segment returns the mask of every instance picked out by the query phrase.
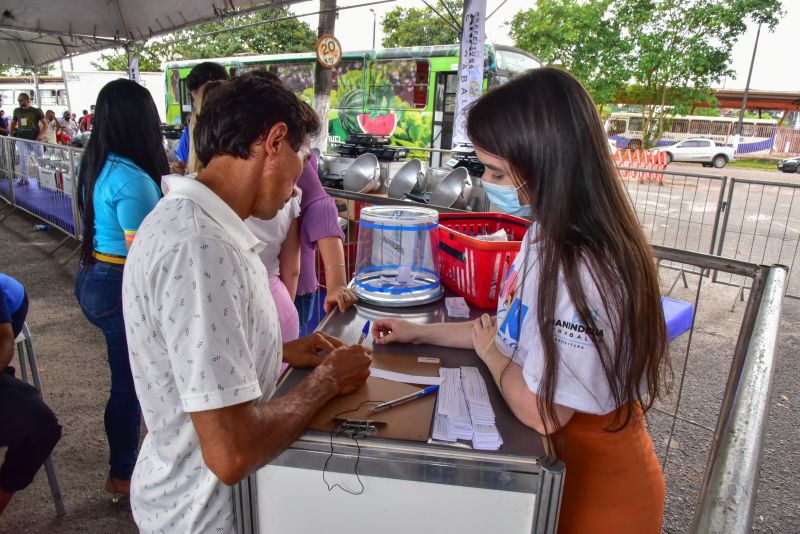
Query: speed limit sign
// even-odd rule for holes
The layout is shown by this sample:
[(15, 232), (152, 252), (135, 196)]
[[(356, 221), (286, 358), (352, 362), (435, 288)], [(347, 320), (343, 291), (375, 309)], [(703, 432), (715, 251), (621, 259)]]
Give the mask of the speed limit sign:
[(325, 68), (332, 68), (337, 66), (341, 60), (342, 52), (341, 45), (337, 38), (330, 34), (323, 34), (318, 40), (316, 44), (316, 53), (318, 62)]

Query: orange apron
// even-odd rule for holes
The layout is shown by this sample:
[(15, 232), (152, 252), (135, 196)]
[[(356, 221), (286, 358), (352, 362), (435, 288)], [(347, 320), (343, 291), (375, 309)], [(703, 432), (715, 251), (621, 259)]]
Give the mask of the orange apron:
[(616, 432), (604, 431), (613, 420), (614, 412), (602, 416), (576, 413), (565, 426), (553, 435), (553, 442), (559, 457), (567, 466), (558, 529), (558, 534), (660, 534), (665, 496), (665, 481), (648, 432), (645, 427), (642, 409), (637, 403), (634, 416), (623, 430)]

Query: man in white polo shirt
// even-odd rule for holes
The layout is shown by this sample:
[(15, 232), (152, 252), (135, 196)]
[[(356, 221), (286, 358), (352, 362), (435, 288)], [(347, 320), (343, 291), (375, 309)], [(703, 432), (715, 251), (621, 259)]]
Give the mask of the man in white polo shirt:
[[(308, 138), (320, 128), (314, 111), (291, 92), (259, 77), (244, 76), (221, 85), (208, 95), (195, 129), (198, 158), (206, 167), (196, 178), (170, 177), (169, 193), (143, 221), (127, 259), (123, 285), (123, 302), (132, 371), (148, 432), (139, 455), (131, 486), (131, 504), (136, 524), (145, 532), (233, 532), (232, 485), (275, 457), (296, 439), (319, 409), (335, 395), (355, 391), (369, 375), (370, 354), (360, 345), (347, 347), (334, 338), (318, 334), (281, 346), (279, 323), (266, 272), (258, 254), (263, 245), (242, 222), (249, 216), (271, 219), (290, 197), (309, 154)], [(308, 378), (287, 395), (271, 401), (282, 357), (289, 361), (319, 364)], [(323, 360), (315, 355), (320, 351), (330, 352)]]

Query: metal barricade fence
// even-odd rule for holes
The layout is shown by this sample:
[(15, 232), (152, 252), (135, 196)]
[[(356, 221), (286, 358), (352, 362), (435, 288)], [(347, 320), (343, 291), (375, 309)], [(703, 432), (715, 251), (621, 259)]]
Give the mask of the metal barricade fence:
[[(661, 266), (662, 293), (666, 293), (676, 265), (683, 266), (688, 285), (677, 289), (675, 297), (693, 303), (695, 312), (692, 329), (670, 344), (675, 376), (672, 392), (657, 403), (648, 415), (648, 423), (667, 481), (668, 495), (664, 527), (666, 532), (687, 532), (694, 516), (699, 525), (733, 515), (747, 521), (753, 520), (747, 514), (754, 504), (756, 478), (752, 480), (752, 470), (742, 474), (740, 479), (720, 481), (718, 473), (729, 462), (754, 457), (756, 474), (769, 403), (763, 403), (762, 411), (747, 420), (755, 435), (745, 444), (735, 443), (728, 439), (732, 423), (727, 415), (740, 410), (751, 414), (756, 399), (768, 393), (763, 390), (771, 379), (773, 366), (765, 367), (759, 362), (765, 358), (772, 360), (776, 339), (755, 341), (753, 332), (772, 331), (778, 324), (781, 298), (771, 303), (778, 308), (766, 317), (758, 317), (759, 307), (766, 305), (766, 295), (773, 299), (777, 281), (767, 283), (768, 273), (783, 270), (710, 255), (654, 245), (654, 253)], [(414, 203), (326, 188), (339, 207), (345, 238), (345, 259), (348, 279), (352, 279), (356, 267), (357, 231), (361, 209), (367, 205), (420, 205)], [(740, 325), (738, 331), (722, 336), (713, 328), (696, 329), (694, 325), (715, 325), (721, 312), (727, 311), (729, 288), (711, 283), (711, 271), (747, 278), (754, 289), (748, 293), (748, 306), (733, 312)], [(730, 494), (727, 484), (747, 485), (749, 497), (745, 502), (737, 495), (737, 508), (733, 511), (725, 506), (729, 501), (708, 502), (708, 495)], [(712, 212), (703, 219), (673, 217), (670, 222), (713, 227), (716, 215)], [(759, 387), (740, 392), (743, 377), (758, 375)], [(710, 187), (701, 195), (692, 192), (692, 198), (719, 198), (719, 191)], [(317, 272), (324, 282), (324, 269), (317, 260)], [(316, 314), (323, 316), (322, 303), (318, 300)], [(712, 243), (709, 235), (702, 247), (710, 247)], [(440, 212), (458, 211), (430, 206)], [(696, 507), (686, 505), (697, 501)]]
[[(6, 201), (6, 206), (14, 206), (14, 185), (13, 174), (8, 162), (13, 160), (13, 152), (10, 151), (11, 143), (4, 142), (0, 142), (0, 198)], [(0, 140), (5, 140), (5, 137), (0, 137)]]
[(52, 252), (56, 250), (70, 239), (80, 239), (81, 232), (77, 201), (77, 167), (83, 150), (63, 145), (54, 145), (16, 138), (0, 137), (0, 196), (14, 209), (19, 209), (34, 216), (49, 226), (59, 230), (66, 234), (65, 238)]
[[(723, 220), (716, 255), (757, 263), (779, 263), (789, 266), (789, 277), (786, 284), (786, 297), (800, 298), (800, 278), (794, 275), (794, 266), (798, 256), (798, 246), (800, 242), (800, 184), (780, 182), (769, 182), (732, 178), (727, 192), (726, 209)], [(740, 297), (743, 290), (749, 288), (749, 280), (729, 274), (715, 274), (714, 282), (734, 285), (740, 289)]]
[[(659, 403), (647, 418), (668, 482), (668, 489), (691, 481), (693, 495), (698, 495), (693, 532), (704, 532), (704, 526), (726, 521), (737, 526), (729, 532), (749, 532), (758, 465), (768, 406), (763, 400), (769, 392), (785, 271), (750, 263), (778, 261), (768, 252), (775, 248), (780, 259), (786, 250), (792, 250), (790, 266), (796, 257), (797, 239), (793, 224), (795, 186), (735, 180), (728, 190), (728, 211), (723, 200), (727, 179), (712, 176), (662, 171), (664, 185), (626, 181), (626, 189), (663, 270), (679, 268), (685, 280), (697, 281), (696, 292), (686, 285), (678, 289), (678, 297), (695, 302), (695, 324), (718, 319), (719, 311), (705, 295), (715, 287), (706, 275), (713, 271), (724, 281), (740, 280), (742, 286), (750, 289), (737, 336), (709, 335), (694, 328), (670, 345), (673, 354), (682, 354), (682, 358), (675, 358), (676, 393)], [(27, 173), (14, 161), (20, 140), (0, 137), (0, 196), (13, 206), (26, 211), (64, 231), (70, 237), (80, 237), (75, 173), (82, 151), (71, 147), (47, 146), (57, 158), (30, 160)], [(345, 260), (348, 279), (353, 277), (357, 245), (356, 230), (362, 205), (398, 205), (404, 201), (326, 188), (338, 204), (345, 237)], [(685, 532), (694, 511), (686, 507), (686, 499), (668, 496), (665, 529)], [(754, 221), (760, 221), (760, 206), (771, 205), (769, 231), (744, 226), (750, 217), (748, 204), (759, 186), (761, 200)], [(703, 446), (694, 451), (699, 463), (688, 473), (685, 453), (676, 460), (676, 443), (703, 435)], [(729, 374), (710, 379), (711, 372), (722, 373), (720, 363), (707, 364), (708, 354), (731, 354)], [(692, 388), (693, 368), (699, 366), (700, 400), (685, 397), (684, 392)], [(751, 432), (747, 441), (736, 440), (736, 425), (745, 425)], [(71, 179), (53, 182), (49, 171), (69, 172)], [(758, 239), (779, 241), (780, 245), (757, 246)], [(703, 253), (727, 254), (730, 249), (735, 259), (725, 259)], [(782, 221), (782, 232), (774, 231), (772, 220)], [(707, 343), (729, 343), (722, 351)], [(324, 282), (324, 272), (317, 259), (317, 272)], [(322, 301), (317, 299), (317, 316), (322, 316)], [(774, 186), (780, 190), (772, 196), (766, 193)], [(430, 206), (440, 212), (459, 211)], [(746, 469), (731, 469), (730, 465), (744, 465)], [(726, 219), (718, 231), (723, 211)], [(28, 184), (17, 183), (26, 177)], [(754, 237), (748, 242), (742, 235)]]
[[(627, 167), (619, 167), (620, 174), (636, 214), (648, 239), (651, 244), (695, 252), (713, 254), (723, 206), (727, 177), (660, 170), (656, 171)], [(683, 266), (668, 262), (664, 265), (682, 270)]]

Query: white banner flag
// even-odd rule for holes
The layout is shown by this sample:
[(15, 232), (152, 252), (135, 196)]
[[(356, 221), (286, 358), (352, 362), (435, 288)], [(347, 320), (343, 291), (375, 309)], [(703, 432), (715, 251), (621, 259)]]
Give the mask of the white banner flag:
[(460, 60), (453, 135), (453, 146), (470, 143), (466, 132), (467, 106), (481, 95), (483, 85), (486, 0), (468, 0), (468, 5), (463, 22), (463, 29), (460, 52)]
[(129, 59), (129, 79), (137, 83), (141, 83), (140, 79), (139, 62), (139, 58), (134, 56)]

